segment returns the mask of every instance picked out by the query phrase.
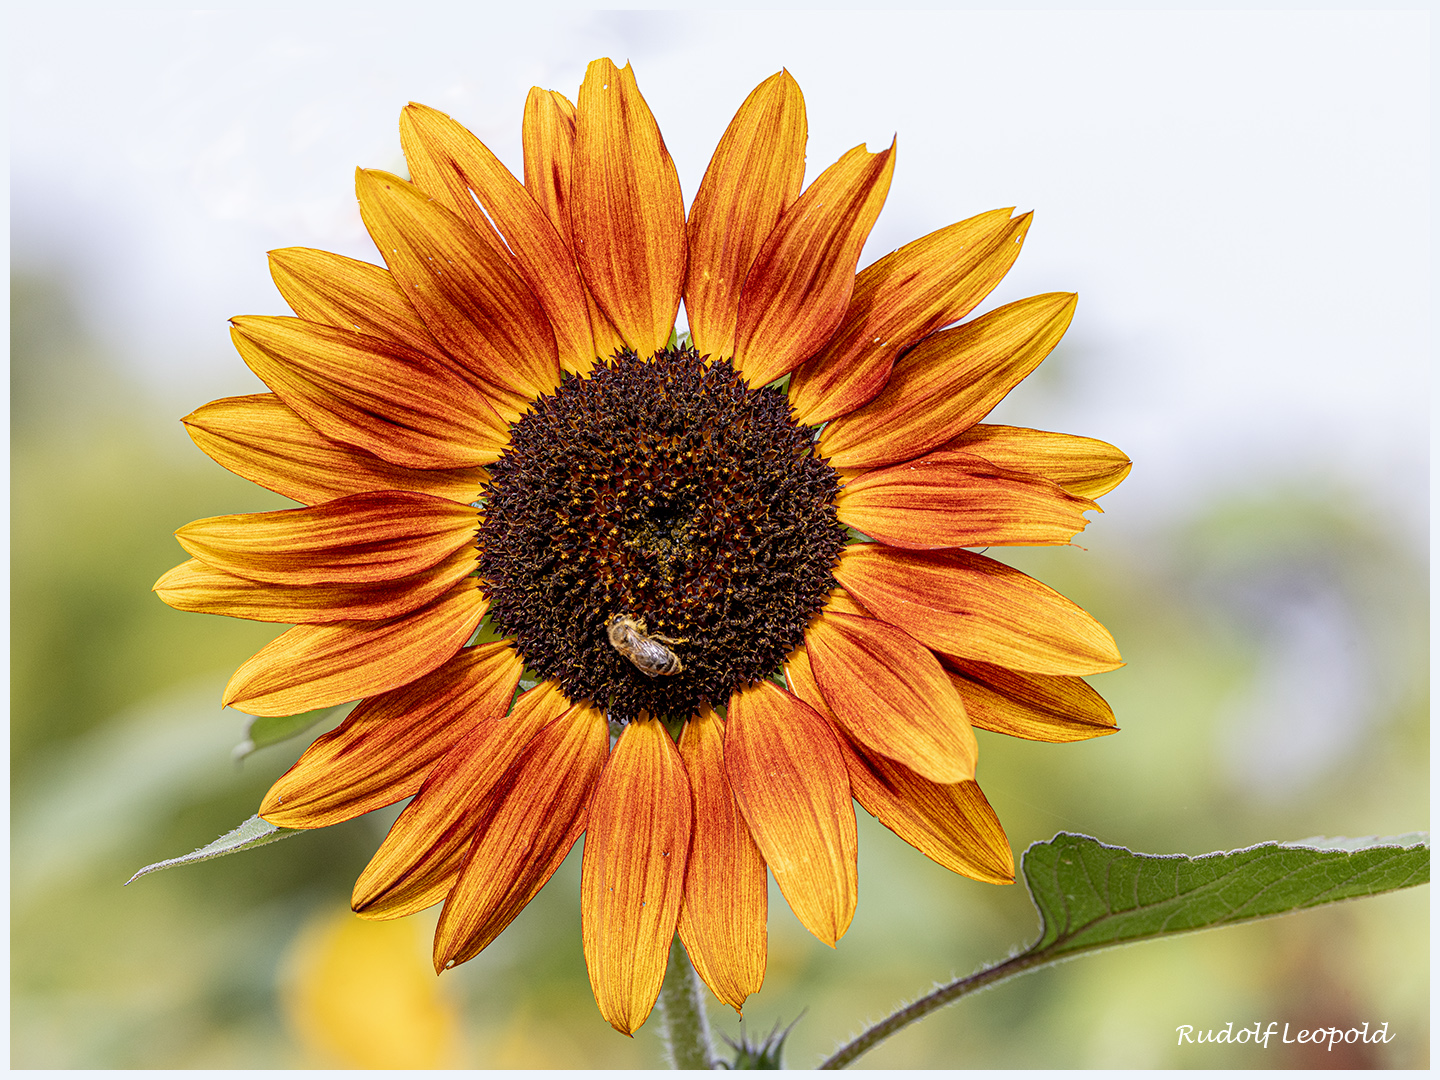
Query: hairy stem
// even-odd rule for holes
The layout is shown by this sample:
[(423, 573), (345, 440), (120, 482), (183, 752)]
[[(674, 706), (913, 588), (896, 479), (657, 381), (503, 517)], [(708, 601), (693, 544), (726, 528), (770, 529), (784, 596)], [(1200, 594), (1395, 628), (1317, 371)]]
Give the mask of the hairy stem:
[(962, 997), (1052, 961), (1045, 953), (1027, 953), (945, 985), (893, 1013), (885, 1019), (867, 1029), (819, 1065), (818, 1069), (840, 1069), (847, 1066), (885, 1039), (912, 1023)]
[(715, 1064), (703, 997), (704, 990), (677, 935), (672, 942), (668, 966), (659, 997), (662, 1027), (661, 1032), (671, 1067), (677, 1069), (715, 1069)]

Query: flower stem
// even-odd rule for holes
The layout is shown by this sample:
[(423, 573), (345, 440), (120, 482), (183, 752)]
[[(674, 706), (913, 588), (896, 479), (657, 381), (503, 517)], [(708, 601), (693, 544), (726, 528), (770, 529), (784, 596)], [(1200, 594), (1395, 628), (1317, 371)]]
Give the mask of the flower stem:
[(668, 966), (659, 997), (662, 1026), (661, 1032), (672, 1069), (715, 1069), (715, 1065), (703, 997), (704, 990), (677, 935), (672, 942)]
[(1054, 962), (1047, 950), (1039, 953), (1026, 953), (967, 977), (953, 981), (893, 1013), (887, 1018), (872, 1026), (838, 1050), (817, 1067), (822, 1070), (843, 1069), (885, 1039), (912, 1023), (962, 997), (1032, 969)]

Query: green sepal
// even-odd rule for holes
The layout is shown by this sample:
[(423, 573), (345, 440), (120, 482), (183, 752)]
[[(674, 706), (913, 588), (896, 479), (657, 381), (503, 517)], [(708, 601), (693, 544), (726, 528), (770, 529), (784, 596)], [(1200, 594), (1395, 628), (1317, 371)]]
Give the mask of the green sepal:
[(721, 1062), (721, 1067), (730, 1070), (783, 1070), (783, 1054), (785, 1041), (804, 1013), (781, 1031), (779, 1020), (768, 1035), (753, 1041), (749, 1035), (743, 1031), (738, 1042), (723, 1034), (720, 1036), (736, 1054), (730, 1062)]

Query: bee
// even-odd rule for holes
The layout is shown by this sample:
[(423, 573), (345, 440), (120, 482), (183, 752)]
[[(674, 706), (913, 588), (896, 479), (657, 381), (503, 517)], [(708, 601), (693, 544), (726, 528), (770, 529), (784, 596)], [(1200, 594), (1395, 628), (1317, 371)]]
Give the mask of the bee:
[(606, 625), (609, 642), (616, 651), (629, 660), (642, 672), (651, 677), (679, 674), (684, 668), (679, 656), (667, 646), (683, 643), (685, 639), (674, 639), (658, 634), (649, 633), (644, 619), (625, 614), (617, 614), (610, 617)]

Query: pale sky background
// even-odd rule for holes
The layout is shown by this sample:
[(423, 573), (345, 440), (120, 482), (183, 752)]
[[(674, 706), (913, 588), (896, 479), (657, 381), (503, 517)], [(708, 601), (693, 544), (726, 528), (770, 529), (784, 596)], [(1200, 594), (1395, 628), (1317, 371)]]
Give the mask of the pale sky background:
[(807, 95), (810, 177), (862, 140), (875, 150), (899, 134), (895, 182), (861, 264), (919, 235), (997, 205), (1037, 212), (1022, 257), (986, 306), (1045, 291), (1078, 290), (1079, 312), (1063, 345), (996, 418), (1105, 438), (1138, 462), (1131, 478), (1106, 500), (1107, 521), (1156, 522), (1223, 492), (1256, 489), (1281, 476), (1348, 489), (1422, 545), (1427, 527), (1430, 291), (1429, 24), (1426, 13), (1251, 12), (514, 12), (421, 6), (402, 19), (391, 9), (11, 12), (12, 257), (16, 266), (73, 274), (89, 328), (165, 400), (191, 406), (211, 397), (260, 389), (228, 345), (227, 316), (285, 311), (266, 274), (266, 249), (305, 244), (379, 261), (361, 226), (353, 195), (354, 165), (402, 169), (396, 117), (410, 99), (444, 109), (467, 125), (520, 173), (519, 125), (525, 92), (535, 83), (574, 96), (589, 58), (630, 59), (678, 166), (687, 203), (731, 114), (754, 84), (785, 65)]

